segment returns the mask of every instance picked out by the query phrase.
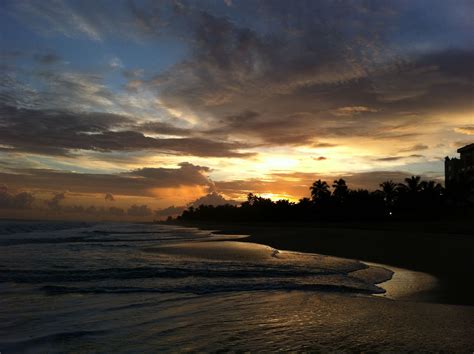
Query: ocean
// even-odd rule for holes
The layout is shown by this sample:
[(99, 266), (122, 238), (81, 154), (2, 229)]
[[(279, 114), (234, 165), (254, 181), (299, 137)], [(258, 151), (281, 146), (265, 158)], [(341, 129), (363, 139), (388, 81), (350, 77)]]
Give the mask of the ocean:
[(238, 241), (245, 235), (221, 235), (193, 228), (150, 224), (13, 221), (0, 221), (0, 352), (131, 352), (172, 351), (262, 351), (297, 350), (338, 351), (342, 350), (373, 351), (425, 350), (472, 351), (474, 347), (474, 307), (403, 301), (380, 296), (385, 293), (384, 282), (390, 283), (392, 271), (379, 266), (341, 258), (277, 250), (267, 246)]

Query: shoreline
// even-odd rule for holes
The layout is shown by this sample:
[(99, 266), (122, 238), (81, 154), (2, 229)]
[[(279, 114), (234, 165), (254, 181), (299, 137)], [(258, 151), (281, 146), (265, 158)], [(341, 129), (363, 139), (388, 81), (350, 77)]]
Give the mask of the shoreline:
[(410, 270), (383, 264), (368, 262), (362, 262), (367, 265), (372, 266), (381, 267), (389, 270), (393, 273), (391, 278), (380, 283), (375, 284), (385, 290), (385, 293), (381, 294), (374, 294), (374, 296), (380, 297), (393, 300), (436, 303), (437, 301), (439, 288), (438, 279), (430, 274)]
[[(447, 233), (433, 225), (418, 225), (414, 228), (409, 225), (374, 225), (357, 225), (357, 229), (345, 224), (323, 225), (260, 224), (202, 223), (181, 223), (176, 225), (200, 228), (206, 230), (213, 230), (215, 234), (236, 235), (249, 235), (238, 240), (242, 242), (249, 242), (266, 245), (276, 249), (325, 255), (358, 260), (366, 264), (373, 263), (388, 269), (399, 270), (392, 282), (410, 278), (430, 285), (427, 289), (422, 289), (417, 293), (401, 295), (397, 292), (401, 300), (433, 302), (449, 304), (474, 306), (474, 284), (470, 281), (474, 267), (474, 237), (465, 232), (466, 225), (462, 225), (459, 233), (447, 225), (443, 228), (452, 231)], [(410, 286), (415, 290), (416, 286)]]

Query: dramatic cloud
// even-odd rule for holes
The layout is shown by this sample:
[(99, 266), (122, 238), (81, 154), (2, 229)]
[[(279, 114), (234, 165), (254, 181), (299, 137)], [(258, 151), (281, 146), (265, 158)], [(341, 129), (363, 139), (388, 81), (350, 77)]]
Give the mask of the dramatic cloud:
[[(243, 157), (250, 156), (253, 154), (236, 151), (245, 148), (245, 144), (210, 140), (202, 138), (153, 138), (136, 131), (124, 130), (119, 131), (115, 130), (130, 123), (130, 118), (121, 115), (95, 112), (87, 113), (77, 113), (62, 111), (20, 109), (5, 105), (0, 107), (0, 138), (3, 144), (15, 151), (54, 155), (68, 155), (71, 151), (83, 150), (102, 151), (100, 152), (153, 150), (164, 153), (174, 153), (180, 155), (211, 156), (222, 157)], [(145, 125), (145, 129), (150, 129), (149, 125)]]
[[(434, 125), (433, 114), (444, 112), (464, 112), (471, 109), (472, 80), (458, 73), (457, 65), (463, 66), (462, 72), (474, 72), (474, 67), (470, 62), (474, 57), (472, 52), (460, 51), (447, 51), (413, 59), (409, 64), (400, 64), (396, 67), (374, 72), (362, 78), (329, 84), (325, 83), (306, 83), (300, 87), (290, 89), (284, 93), (269, 91), (270, 84), (261, 77), (247, 89), (232, 91), (232, 96), (225, 99), (221, 97), (228, 90), (229, 82), (223, 82), (217, 87), (211, 88), (219, 95), (221, 102), (210, 104), (203, 98), (193, 98), (184, 92), (189, 89), (189, 80), (180, 81), (179, 74), (176, 80), (161, 81), (162, 100), (173, 107), (205, 117), (204, 125), (213, 126), (208, 131), (209, 136), (234, 137), (244, 140), (249, 138), (258, 143), (269, 145), (303, 145), (310, 144), (322, 138), (344, 138), (358, 136), (373, 139), (390, 139), (410, 142), (424, 134), (418, 130), (420, 122)], [(208, 78), (191, 91), (204, 95), (209, 82)], [(223, 70), (218, 64), (212, 63), (213, 69)], [(273, 67), (270, 72), (279, 72), (283, 68)], [(218, 79), (212, 79), (213, 86), (218, 85)], [(226, 111), (235, 111), (230, 115), (222, 115)], [(240, 107), (252, 107), (239, 112)], [(232, 80), (232, 72), (225, 77)], [(232, 64), (226, 71), (234, 70)], [(261, 93), (252, 93), (253, 88)], [(292, 73), (287, 73), (290, 81)], [(201, 64), (204, 60), (195, 60)], [(206, 70), (207, 75), (213, 71)], [(268, 73), (268, 78), (274, 77)]]
[[(206, 167), (198, 166), (188, 163), (181, 163), (179, 168), (144, 168), (117, 174), (97, 174), (77, 173), (53, 170), (29, 169), (13, 171), (16, 173), (0, 172), (0, 180), (10, 186), (18, 187), (23, 186), (30, 189), (57, 190), (58, 186), (63, 189), (73, 192), (92, 193), (103, 194), (105, 189), (111, 191), (115, 195), (144, 196), (153, 196), (152, 190), (158, 188), (176, 188), (182, 186), (209, 186), (213, 184), (206, 175), (210, 170)], [(49, 202), (52, 207), (57, 206), (59, 202), (65, 198), (65, 193), (59, 193)]]
[[(316, 19), (300, 18), (301, 24), (292, 23), (292, 32), (278, 32), (270, 36), (239, 25), (227, 19), (206, 13), (193, 15), (195, 46), (192, 58), (149, 81), (149, 86), (160, 90), (160, 101), (172, 108), (202, 117), (202, 125), (210, 127), (210, 135), (251, 139), (257, 143), (276, 145), (304, 145), (322, 137), (340, 137), (359, 136), (375, 139), (386, 138), (411, 141), (420, 135), (417, 128), (420, 121), (427, 124), (432, 121), (433, 112), (465, 111), (471, 109), (470, 98), (474, 82), (464, 74), (473, 71), (473, 50), (439, 50), (411, 55), (379, 40), (353, 25), (365, 20), (372, 30), (389, 35), (387, 28), (374, 24), (374, 17), (396, 24), (396, 11), (403, 13), (403, 9), (389, 7), (382, 3), (372, 8), (350, 4), (329, 6), (325, 3), (317, 3), (308, 9)], [(318, 22), (318, 16), (326, 11), (334, 11), (347, 20), (333, 24), (325, 18)], [(394, 134), (388, 130), (404, 124), (406, 132)], [(349, 44), (357, 40), (358, 52)], [(280, 4), (272, 8), (280, 10), (286, 6)], [(417, 117), (417, 123), (413, 122), (413, 116)], [(342, 32), (333, 31), (338, 27)], [(300, 5), (295, 5), (290, 12)]]
[[(152, 218), (151, 210), (159, 208), (157, 218), (171, 204), (170, 213), (198, 198), (213, 204), (241, 198), (250, 191), (276, 199), (308, 196), (308, 186), (316, 179), (346, 178), (352, 188), (374, 188), (385, 179), (399, 180), (411, 174), (442, 176), (443, 158), (469, 142), (473, 134), (474, 46), (472, 17), (474, 1), (460, 0), (454, 5), (445, 1), (290, 1), (282, 0), (230, 1), (118, 0), (113, 2), (56, 0), (28, 1), (4, 0), (0, 14), (0, 30), (10, 35), (0, 56), (0, 181), (12, 189), (1, 191), (2, 205), (26, 216), (25, 208), (42, 205), (46, 213), (86, 215), (97, 218)], [(383, 168), (408, 172), (383, 172)]]

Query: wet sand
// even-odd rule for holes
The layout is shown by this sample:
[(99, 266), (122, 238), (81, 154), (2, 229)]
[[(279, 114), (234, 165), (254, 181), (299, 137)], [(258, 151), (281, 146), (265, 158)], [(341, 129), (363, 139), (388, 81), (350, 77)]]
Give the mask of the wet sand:
[[(424, 302), (436, 302), (436, 292), (438, 281), (435, 277), (426, 273), (387, 265), (335, 257), (274, 249), (268, 246), (253, 243), (230, 240), (228, 236), (218, 235), (216, 240), (176, 244), (148, 249), (148, 252), (203, 259), (236, 260), (241, 262), (261, 260), (280, 262), (293, 261), (305, 263), (304, 257), (314, 258), (306, 266), (339, 271), (346, 276), (376, 285), (371, 292), (348, 292), (343, 288), (311, 288), (312, 291), (290, 290), (277, 292), (269, 290), (264, 293), (242, 292), (237, 299), (232, 299), (233, 305), (238, 307), (238, 320), (223, 321), (223, 329), (230, 323), (237, 324), (246, 334), (232, 336), (232, 349), (275, 350), (303, 350), (332, 351), (336, 350), (385, 351), (429, 351), (470, 352), (474, 346), (474, 307), (431, 303)], [(229, 310), (219, 312), (215, 306), (212, 310), (224, 317), (229, 316)], [(196, 343), (191, 341), (189, 349), (204, 349), (195, 347)], [(241, 307), (242, 297), (249, 297)], [(227, 303), (231, 296), (224, 295)], [(258, 318), (261, 313), (265, 313), (264, 318)]]
[[(308, 265), (316, 268), (338, 270), (352, 277), (376, 286), (373, 294), (387, 299), (394, 300), (428, 302), (436, 302), (438, 288), (438, 279), (430, 274), (377, 263), (313, 254), (314, 263)], [(296, 260), (305, 258), (305, 253), (290, 251), (278, 250), (272, 247), (255, 243), (241, 242), (249, 236), (239, 235), (224, 235), (220, 234), (208, 240), (180, 243), (145, 249), (146, 252), (165, 254), (173, 256), (213, 260), (252, 261), (264, 261), (272, 260), (284, 262), (291, 259)]]
[(439, 280), (434, 276), (427, 273), (420, 272), (387, 265), (368, 262), (364, 263), (370, 266), (379, 266), (391, 270), (393, 273), (391, 279), (377, 284), (377, 285), (385, 290), (385, 293), (376, 295), (384, 298), (402, 301), (429, 302), (436, 302), (440, 296)]
[(449, 224), (444, 223), (354, 224), (324, 224), (320, 225), (302, 224), (283, 224), (279, 225), (259, 223), (252, 224), (208, 223), (187, 223), (186, 226), (194, 226), (224, 234), (237, 234), (250, 236), (239, 241), (263, 244), (282, 250), (322, 254), (382, 264), (399, 269), (393, 281), (415, 276), (417, 273), (407, 273), (400, 270), (419, 272), (419, 280), (430, 285), (424, 290), (417, 293), (417, 300), (449, 304), (474, 305), (474, 284), (473, 280), (474, 258), (474, 226), (472, 222)]

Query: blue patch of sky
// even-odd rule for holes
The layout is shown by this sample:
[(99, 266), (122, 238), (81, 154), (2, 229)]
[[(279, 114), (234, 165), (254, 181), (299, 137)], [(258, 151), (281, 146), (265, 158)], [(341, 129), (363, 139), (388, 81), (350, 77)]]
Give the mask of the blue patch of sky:
[(130, 41), (124, 42), (116, 40), (110, 40), (103, 44), (102, 61), (106, 66), (114, 58), (119, 59), (122, 67), (108, 72), (108, 75), (105, 77), (107, 86), (114, 90), (118, 90), (128, 81), (122, 73), (124, 69), (132, 70), (141, 68), (144, 72), (143, 77), (148, 78), (163, 72), (170, 68), (184, 59), (188, 53), (188, 46), (183, 42), (164, 37), (160, 37), (151, 43), (136, 42)]
[[(446, 1), (411, 1), (408, 6), (399, 5), (399, 12), (395, 26), (391, 27), (389, 41), (398, 45), (408, 51), (420, 52), (427, 51), (438, 51), (450, 48), (471, 48), (474, 43), (474, 38), (471, 33), (474, 28), (472, 20), (473, 2), (468, 2), (460, 0), (456, 4)], [(468, 26), (472, 30), (466, 30)]]
[[(41, 166), (42, 168), (46, 168), (59, 171), (72, 171), (78, 173), (108, 173), (121, 172), (127, 170), (126, 168), (121, 168), (99, 167), (95, 165), (88, 167), (77, 163), (77, 160), (73, 159), (53, 157), (48, 156), (32, 155), (28, 155), (27, 159), (33, 164)], [(128, 153), (115, 153), (112, 155), (121, 156), (128, 156)]]
[[(85, 38), (71, 38), (57, 33), (41, 34), (29, 27), (24, 25), (4, 11), (0, 10), (0, 46), (3, 52), (18, 52), (22, 55), (10, 56), (10, 64), (25, 69), (29, 69), (42, 66), (34, 60), (34, 54), (56, 54), (61, 58), (61, 62), (52, 64), (56, 70), (91, 72), (105, 75), (105, 84), (112, 90), (118, 90), (128, 81), (123, 77), (122, 69), (143, 69), (145, 77), (155, 75), (168, 69), (185, 58), (189, 50), (187, 43), (165, 36), (144, 39), (141, 43), (127, 38), (105, 38), (102, 42)], [(109, 63), (112, 58), (118, 58), (124, 67), (111, 70)], [(29, 77), (30, 83), (33, 78)]]
[[(402, 165), (390, 166), (384, 166), (383, 170), (392, 171), (401, 171), (411, 173), (415, 175), (424, 174), (437, 174), (440, 176), (444, 176), (444, 161), (441, 159), (437, 160), (426, 161), (407, 163)], [(375, 170), (380, 170), (380, 167), (372, 169)]]

